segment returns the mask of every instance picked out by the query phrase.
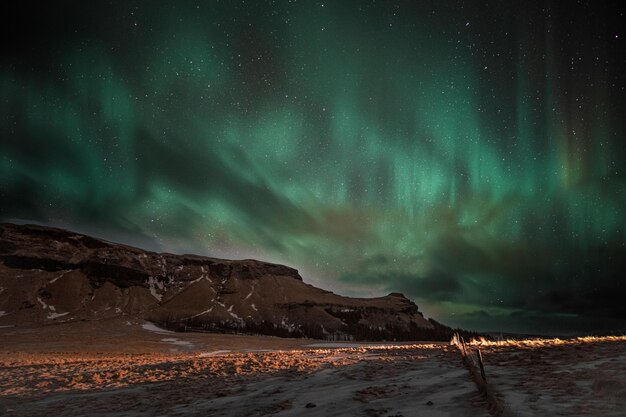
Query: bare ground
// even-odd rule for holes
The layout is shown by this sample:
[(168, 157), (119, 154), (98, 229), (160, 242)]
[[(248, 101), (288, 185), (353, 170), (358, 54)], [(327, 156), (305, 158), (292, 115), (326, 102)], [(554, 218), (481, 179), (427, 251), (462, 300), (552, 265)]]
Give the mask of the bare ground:
[(454, 349), (444, 344), (327, 344), (305, 339), (283, 339), (271, 337), (172, 333), (141, 323), (102, 322), (99, 326), (77, 323), (34, 329), (2, 328), (0, 332), (3, 342), (0, 354), (0, 415), (15, 416), (112, 416), (116, 415), (135, 416), (165, 415), (170, 416), (346, 416), (485, 416), (486, 408)]
[[(144, 322), (116, 319), (111, 321), (66, 323), (40, 328), (0, 327), (0, 416), (268, 416), (488, 416), (488, 407), (462, 364), (458, 350), (444, 343), (367, 343), (321, 343), (315, 340), (233, 335), (176, 333), (166, 331)], [(487, 381), (513, 416), (622, 416), (626, 405), (626, 337), (491, 343), (471, 343), (470, 349), (480, 348), (485, 362)]]
[(626, 337), (611, 337), (599, 338), (590, 337), (567, 340), (551, 339), (496, 343), (473, 344), (481, 349), (485, 363), (487, 380), (498, 392), (509, 409), (517, 416), (601, 416), (605, 417), (626, 415)]

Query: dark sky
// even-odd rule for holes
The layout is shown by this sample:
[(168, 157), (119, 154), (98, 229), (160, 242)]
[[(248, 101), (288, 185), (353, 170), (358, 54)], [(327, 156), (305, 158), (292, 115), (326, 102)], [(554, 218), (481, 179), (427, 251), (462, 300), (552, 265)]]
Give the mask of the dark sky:
[(626, 90), (626, 19), (618, 1), (299, 1), (218, 1), (20, 2), (19, 10), (4, 9), (0, 72), (0, 217), (62, 226), (153, 249), (275, 261), (299, 268), (306, 281), (346, 295), (378, 295), (397, 290), (415, 299), (424, 311), (445, 323), (481, 330), (559, 333), (626, 330)]

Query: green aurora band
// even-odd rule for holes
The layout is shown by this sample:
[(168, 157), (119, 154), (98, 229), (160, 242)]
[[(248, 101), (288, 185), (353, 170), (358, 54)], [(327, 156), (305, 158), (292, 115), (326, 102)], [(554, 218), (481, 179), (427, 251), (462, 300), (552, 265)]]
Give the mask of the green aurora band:
[(615, 57), (624, 44), (599, 22), (612, 12), (602, 8), (584, 13), (572, 6), (522, 6), (502, 2), (462, 7), (454, 2), (358, 2), (200, 3), (133, 2), (117, 6), (72, 4), (60, 24), (43, 11), (35, 22), (43, 29), (4, 57), (0, 69), (1, 102), (0, 181), (1, 217), (65, 226), (154, 249), (232, 257), (254, 257), (298, 267), (307, 281), (349, 295), (373, 295), (398, 290), (416, 299), (423, 309), (447, 324), (528, 332), (580, 331), (599, 328), (624, 328), (626, 317), (624, 276), (626, 252), (626, 177), (624, 171), (624, 64)]

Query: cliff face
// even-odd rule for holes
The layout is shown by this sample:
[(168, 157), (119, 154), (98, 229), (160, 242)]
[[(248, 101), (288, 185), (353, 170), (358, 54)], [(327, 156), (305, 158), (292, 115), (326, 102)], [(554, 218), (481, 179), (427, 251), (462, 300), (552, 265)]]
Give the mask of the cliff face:
[(286, 266), (253, 260), (227, 260), (190, 255), (177, 255), (149, 252), (59, 229), (28, 225), (0, 224), (0, 325), (11, 324), (22, 326), (46, 325), (61, 321), (94, 320), (126, 315), (153, 321), (169, 327), (184, 330), (230, 331), (341, 340), (363, 339), (378, 340), (432, 339), (442, 332), (447, 336), (447, 329), (424, 318), (414, 303), (401, 294), (395, 293), (379, 298), (350, 298), (340, 296), (304, 283), (297, 270)]

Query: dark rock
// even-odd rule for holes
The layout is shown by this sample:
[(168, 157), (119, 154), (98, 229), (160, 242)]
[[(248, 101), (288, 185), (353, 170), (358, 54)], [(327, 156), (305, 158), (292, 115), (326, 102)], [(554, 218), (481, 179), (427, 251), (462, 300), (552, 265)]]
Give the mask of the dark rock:
[(402, 298), (406, 298), (404, 294), (397, 292), (393, 292), (389, 294), (388, 293), (388, 297), (395, 297)]
[(316, 404), (312, 403), (307, 403), (305, 406), (305, 408), (315, 408), (316, 406)]
[(44, 258), (32, 256), (10, 255), (2, 255), (0, 258), (7, 267), (18, 269), (39, 269), (51, 272), (76, 268), (76, 265), (66, 262), (59, 261), (54, 259)]

